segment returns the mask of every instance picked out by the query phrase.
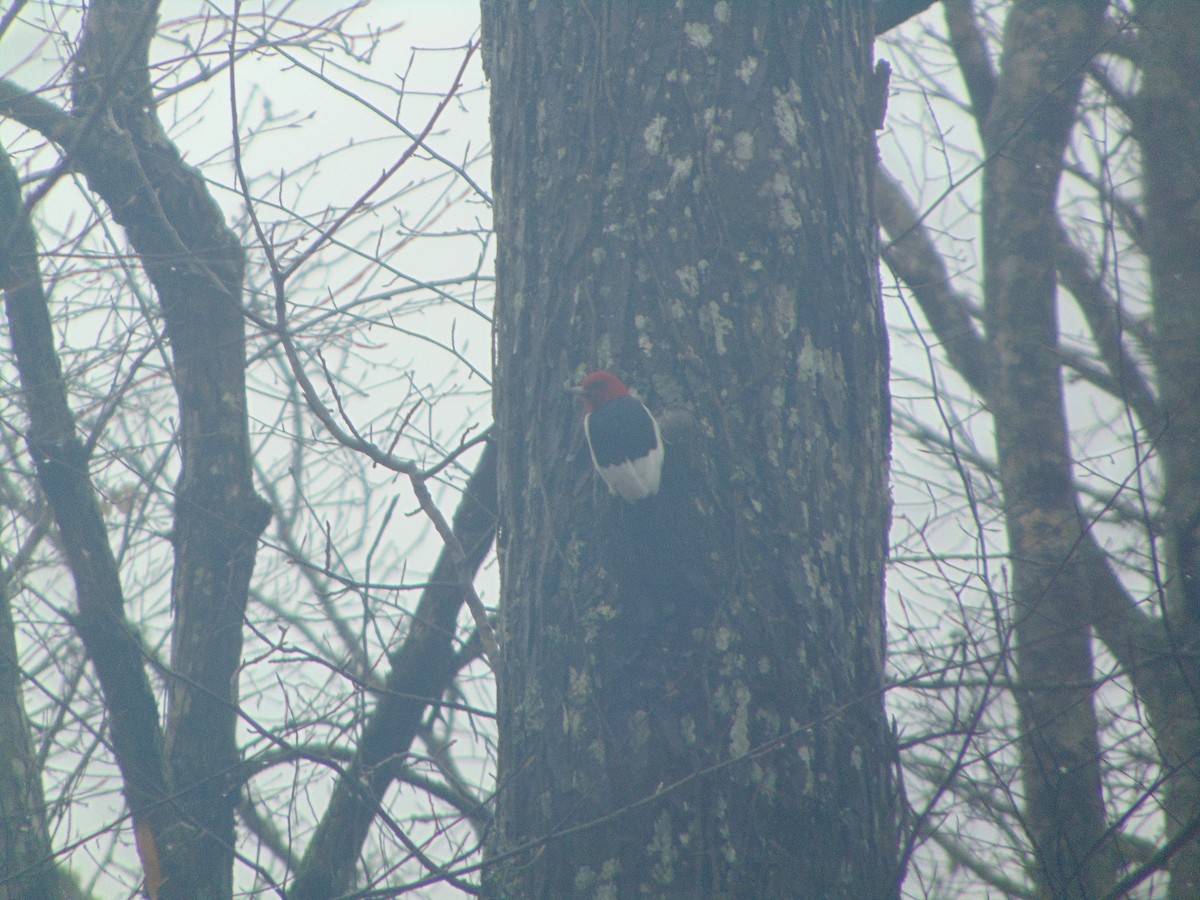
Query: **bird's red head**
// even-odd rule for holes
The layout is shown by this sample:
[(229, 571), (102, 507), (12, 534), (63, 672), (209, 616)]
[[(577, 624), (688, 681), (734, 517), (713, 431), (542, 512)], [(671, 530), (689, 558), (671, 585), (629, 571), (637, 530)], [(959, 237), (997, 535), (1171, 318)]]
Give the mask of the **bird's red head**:
[(589, 374), (585, 377), (578, 388), (581, 398), (586, 410), (589, 414), (611, 402), (630, 395), (628, 388), (622, 381), (607, 371), (597, 371)]

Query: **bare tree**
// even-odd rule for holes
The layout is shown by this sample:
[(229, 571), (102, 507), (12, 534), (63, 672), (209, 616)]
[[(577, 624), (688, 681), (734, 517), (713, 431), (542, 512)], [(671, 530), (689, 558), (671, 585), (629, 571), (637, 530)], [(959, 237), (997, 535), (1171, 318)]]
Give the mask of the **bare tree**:
[[(234, 890), (339, 885), (320, 897), (355, 886), (358, 860), (368, 861), (366, 884), (426, 877), (472, 847), (470, 827), (449, 828), (445, 814), (483, 826), (478, 770), (464, 776), (445, 748), (467, 718), (491, 714), (464, 674), (486, 646), (490, 627), (471, 582), (490, 546), (494, 527), (494, 465), (463, 381), (487, 361), (467, 354), (460, 341), (486, 331), (486, 230), (463, 231), (454, 210), (480, 194), (469, 170), (479, 156), (443, 157), (431, 136), (460, 92), (476, 45), (460, 46), (438, 93), (425, 103), (412, 69), (390, 85), (372, 83), (368, 63), (383, 34), (353, 26), (353, 7), (307, 24), (290, 19), (285, 6), (163, 22), (158, 2), (90, 3), (73, 38), (48, 4), (15, 4), (0, 24), (10, 47), (36, 36), (34, 57), (70, 44), (70, 59), (38, 85), (19, 80), (46, 71), (28, 58), (0, 86), (0, 249), (8, 333), (5, 406), (4, 640), (0, 670), (13, 700), (3, 711), (3, 891), (14, 898), (138, 886), (154, 897), (230, 897)], [(321, 164), (319, 155), (260, 168), (259, 146), (306, 121), (255, 92), (255, 62), (278, 60), (318, 89), (345, 92), (344, 114), (384, 123), (395, 148), (382, 168), (314, 206), (302, 188)], [(475, 248), (464, 273), (431, 278), (409, 275), (408, 244), (437, 240), (441, 217), (457, 219), (446, 235)], [(185, 162), (171, 134), (197, 118), (226, 121), (223, 151), (201, 168)], [(405, 366), (372, 375), (367, 343), (383, 350), (435, 348), (451, 362), (429, 362), (432, 382)], [(119, 783), (129, 823), (117, 803), (79, 828), (91, 783), (104, 794)], [(392, 815), (382, 803), (401, 781), (418, 785), (424, 809)], [(422, 522), (433, 524), (447, 542), (440, 561), (403, 548), (418, 541)], [(463, 601), (473, 602), (483, 632), (473, 643), (455, 625)], [(407, 520), (387, 485), (399, 475), (422, 516)], [(461, 312), (444, 330), (404, 320), (446, 308)], [(80, 845), (100, 860), (97, 869), (56, 862)], [(326, 150), (340, 159), (371, 137), (365, 128)], [(438, 508), (456, 484), (467, 491), (454, 518)], [(409, 559), (432, 570), (429, 578), (405, 579)], [(428, 161), (415, 177), (397, 178), (418, 155)], [(325, 837), (332, 831), (348, 851), (330, 856)], [(372, 101), (390, 95), (392, 112)]]
[[(926, 707), (938, 736), (909, 744), (910, 796), (919, 796), (914, 840), (930, 839), (963, 871), (1016, 895), (1064, 897), (1121, 896), (1163, 868), (1170, 896), (1194, 896), (1196, 889), (1196, 608), (1189, 596), (1198, 524), (1194, 450), (1200, 437), (1194, 401), (1200, 362), (1200, 305), (1194, 296), (1198, 263), (1195, 147), (1200, 127), (1193, 87), (1200, 60), (1194, 16), (1186, 4), (1031, 3), (985, 4), (945, 0), (939, 32), (965, 92), (941, 78), (928, 32), (917, 45), (896, 43), (926, 113), (940, 124), (945, 160), (960, 171), (941, 197), (927, 192), (919, 209), (904, 193), (926, 190), (917, 153), (908, 174), (880, 175), (880, 220), (890, 238), (883, 256), (921, 315), (935, 418), (897, 417), (911, 437), (946, 457), (962, 489), (959, 520), (977, 536), (976, 553), (1003, 548), (990, 529), (1003, 525), (1007, 550), (999, 565), (983, 556), (964, 578), (949, 576), (948, 535), (921, 515), (909, 540), (920, 540), (956, 596), (950, 608), (961, 629), (953, 640), (913, 618), (911, 652), (899, 664), (911, 689), (892, 696), (897, 710)], [(956, 233), (982, 236), (981, 280), (954, 255), (963, 251), (936, 233), (947, 203), (971, 213)], [(986, 428), (970, 421), (969, 409), (986, 410)], [(976, 126), (975, 146), (960, 130), (965, 118)]]

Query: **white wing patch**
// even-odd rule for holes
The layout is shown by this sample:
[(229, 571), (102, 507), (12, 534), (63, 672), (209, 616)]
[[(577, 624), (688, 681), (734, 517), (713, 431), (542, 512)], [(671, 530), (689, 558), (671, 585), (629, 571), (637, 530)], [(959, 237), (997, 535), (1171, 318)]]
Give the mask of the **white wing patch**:
[(663, 462), (663, 442), (655, 421), (656, 446), (647, 454), (638, 459), (607, 466), (600, 466), (592, 452), (592, 459), (596, 469), (612, 493), (618, 495), (627, 502), (636, 502), (657, 493), (660, 486)]

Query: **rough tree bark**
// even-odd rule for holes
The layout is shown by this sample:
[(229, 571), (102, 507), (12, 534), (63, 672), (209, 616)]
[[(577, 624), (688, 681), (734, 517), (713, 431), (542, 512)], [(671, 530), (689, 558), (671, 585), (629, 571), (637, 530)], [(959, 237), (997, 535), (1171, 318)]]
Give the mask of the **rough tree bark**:
[[(897, 892), (893, 751), (882, 705), (882, 574), (887, 516), (886, 366), (871, 199), (874, 115), (868, 111), (871, 35), (867, 5), (681, 3), (672, 7), (613, 1), (583, 6), (484, 2), (485, 49), (492, 83), (498, 276), (495, 407), (500, 437), (500, 551), (504, 617), (497, 822), (489, 889), (494, 896), (890, 896)], [(601, 492), (583, 447), (578, 410), (562, 388), (595, 367), (613, 368), (664, 415), (668, 464), (660, 496), (631, 508)]]

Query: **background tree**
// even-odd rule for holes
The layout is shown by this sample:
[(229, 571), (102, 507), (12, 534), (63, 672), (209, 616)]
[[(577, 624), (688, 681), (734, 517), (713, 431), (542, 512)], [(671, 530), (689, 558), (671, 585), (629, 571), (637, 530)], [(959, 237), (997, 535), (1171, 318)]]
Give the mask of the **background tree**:
[[(1195, 608), (1189, 597), (1199, 507), (1194, 473), (1200, 433), (1194, 399), (1200, 360), (1200, 310), (1193, 277), (1198, 263), (1195, 142), (1200, 134), (1194, 88), (1200, 57), (1200, 36), (1186, 3), (978, 4), (949, 0), (941, 4), (942, 32), (961, 87), (939, 76), (927, 33), (920, 56), (898, 43), (934, 123), (969, 114), (979, 134), (976, 152), (949, 153), (953, 186), (982, 237), (982, 260), (937, 234), (944, 199), (912, 204), (896, 177), (880, 176), (880, 219), (891, 240), (883, 256), (913, 301), (930, 368), (923, 377), (943, 429), (900, 412), (907, 431), (950, 463), (963, 505), (954, 517), (976, 536), (975, 565), (949, 579), (959, 631), (951, 642), (928, 640), (901, 667), (915, 692), (894, 694), (895, 710), (935, 703), (937, 727), (955, 735), (911, 747), (909, 796), (922, 795), (913, 840), (930, 838), (967, 872), (1014, 895), (1069, 897), (1121, 896), (1163, 868), (1169, 896), (1188, 897), (1197, 891)], [(919, 515), (903, 544), (919, 540), (944, 577), (949, 571), (948, 532)], [(985, 429), (964, 412), (983, 408), (991, 417)], [(1002, 581), (989, 557), (1006, 552)], [(995, 456), (981, 450), (994, 430)], [(921, 170), (917, 154), (901, 163)]]
[[(885, 357), (869, 190), (875, 150), (868, 5), (759, 4), (751, 12), (705, 3), (658, 7), (619, 2), (580, 7), (499, 2), (484, 4), (484, 37), (493, 94), (497, 247), (496, 377), (504, 662), (500, 670), (496, 856), (507, 861), (490, 883), (496, 896), (887, 896), (896, 892), (893, 751), (882, 707), (882, 567), (887, 519)], [(576, 404), (562, 389), (592, 368), (611, 368), (645, 391), (652, 407), (688, 407), (692, 423), (680, 428), (667, 412), (665, 485), (659, 497), (634, 507), (606, 497), (583, 448)]]
[[(295, 896), (331, 896), (361, 882), (428, 876), (471, 845), (471, 827), (447, 835), (445, 812), (482, 826), (481, 800), (444, 748), (461, 721), (481, 713), (464, 672), (480, 652), (455, 626), (467, 576), (479, 568), (494, 533), (494, 467), (485, 451), (470, 482), (461, 463), (475, 461), (471, 378), (486, 365), (486, 280), (478, 275), (488, 238), (455, 209), (480, 194), (467, 169), (477, 157), (445, 158), (428, 142), (459, 91), (476, 46), (459, 46), (428, 102), (423, 75), (373, 82), (370, 59), (385, 35), (325, 6), (311, 25), (290, 19), (285, 6), (161, 21), (158, 2), (100, 2), (80, 14), (36, 4), (15, 4), (0, 23), (5, 48), (33, 48), (0, 87), (0, 263), (7, 317), (4, 411), (4, 681), (18, 703), (3, 707), (2, 890), (13, 897), (84, 893), (200, 898), (289, 885)], [(263, 59), (286, 64), (317, 91), (346, 91), (337, 121), (357, 123), (354, 133), (305, 129), (309, 158), (270, 146), (275, 132), (304, 128), (308, 119), (259, 94)], [(440, 560), (411, 548), (424, 529), (397, 514), (396, 476), (402, 474), (451, 547)], [(450, 275), (445, 257), (414, 270), (409, 245), (444, 235), (471, 263)], [(402, 355), (423, 344), (432, 382), (399, 365), (374, 375), (364, 347)], [(402, 779), (420, 785), (421, 816), (381, 811), (379, 802)], [(200, 122), (191, 144), (224, 147), (200, 169), (185, 163), (170, 134)], [(324, 153), (342, 172), (332, 200), (313, 196)], [(467, 495), (450, 527), (434, 499), (465, 483)], [(429, 322), (442, 304), (467, 311), (456, 321)], [(426, 165), (404, 183), (396, 176), (419, 152)], [(347, 165), (374, 140), (371, 167)], [(433, 568), (429, 577), (405, 578), (409, 563)], [(485, 354), (473, 363), (463, 343), (474, 338)], [(40, 61), (57, 53), (67, 63), (48, 73)], [(420, 736), (429, 754), (405, 755)]]

